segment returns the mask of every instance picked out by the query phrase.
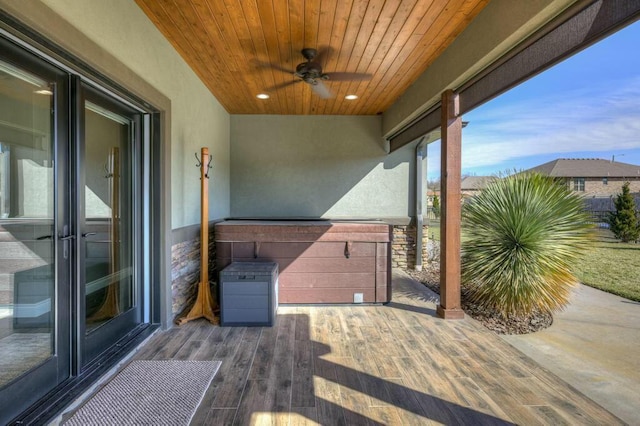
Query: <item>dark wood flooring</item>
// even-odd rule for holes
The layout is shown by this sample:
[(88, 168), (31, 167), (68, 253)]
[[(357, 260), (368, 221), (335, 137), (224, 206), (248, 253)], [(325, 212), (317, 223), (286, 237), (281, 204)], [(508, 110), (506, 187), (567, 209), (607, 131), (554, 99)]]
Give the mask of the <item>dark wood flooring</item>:
[(332, 425), (519, 424), (526, 425), (623, 424), (620, 420), (531, 360), (473, 320), (445, 321), (436, 317), (433, 294), (407, 277), (395, 275), (393, 302), (384, 306), (280, 306), (276, 326), (270, 328), (220, 327), (198, 320), (156, 335), (137, 354), (134, 359), (170, 359), (221, 360), (222, 364), (193, 420), (192, 425), (302, 425), (311, 424)]

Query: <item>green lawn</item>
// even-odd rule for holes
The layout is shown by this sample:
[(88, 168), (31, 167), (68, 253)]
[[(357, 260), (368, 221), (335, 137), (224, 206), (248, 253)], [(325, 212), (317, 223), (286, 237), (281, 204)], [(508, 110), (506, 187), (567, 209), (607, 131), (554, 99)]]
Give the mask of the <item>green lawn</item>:
[[(576, 268), (576, 274), (579, 280), (586, 285), (636, 301), (640, 301), (640, 244), (622, 243), (615, 239), (610, 231), (600, 228), (597, 232), (597, 238)], [(440, 223), (432, 220), (429, 224), (428, 236), (436, 241), (440, 241)]]
[(581, 282), (592, 287), (636, 301), (640, 301), (640, 244), (626, 243), (620, 242), (614, 238), (610, 231), (601, 229), (597, 231), (597, 240), (586, 254), (576, 269), (576, 274)]
[(429, 219), (427, 223), (428, 227), (428, 238), (433, 240), (436, 241), (440, 241), (440, 221), (439, 219), (433, 220), (435, 219)]

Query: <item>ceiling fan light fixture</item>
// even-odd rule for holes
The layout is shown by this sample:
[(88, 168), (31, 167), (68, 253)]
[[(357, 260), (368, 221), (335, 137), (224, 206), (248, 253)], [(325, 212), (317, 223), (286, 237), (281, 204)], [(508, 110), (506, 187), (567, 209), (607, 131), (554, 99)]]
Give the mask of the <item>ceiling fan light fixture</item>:
[(264, 93), (260, 93), (256, 95), (257, 98), (263, 100), (269, 99), (271, 97), (268, 94)]
[(345, 98), (347, 100), (354, 100), (358, 99), (358, 96), (353, 94), (348, 94), (350, 95), (346, 95)]

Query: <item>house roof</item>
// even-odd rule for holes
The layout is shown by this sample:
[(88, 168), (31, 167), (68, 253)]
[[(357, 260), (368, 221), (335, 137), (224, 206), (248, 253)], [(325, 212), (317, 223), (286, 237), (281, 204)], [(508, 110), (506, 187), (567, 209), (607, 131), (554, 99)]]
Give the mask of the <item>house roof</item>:
[(480, 190), (485, 188), (490, 182), (496, 178), (492, 176), (466, 176), (461, 181), (461, 190)]
[(527, 170), (530, 172), (536, 172), (555, 177), (586, 177), (602, 177), (621, 178), (640, 177), (640, 166), (616, 161), (601, 159), (582, 159), (560, 158)]

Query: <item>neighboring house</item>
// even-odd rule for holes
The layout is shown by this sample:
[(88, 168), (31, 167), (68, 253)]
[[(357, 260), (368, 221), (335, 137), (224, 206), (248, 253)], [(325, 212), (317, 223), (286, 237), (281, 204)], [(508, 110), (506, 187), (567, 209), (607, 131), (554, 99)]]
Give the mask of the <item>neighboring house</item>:
[(461, 183), (461, 193), (463, 199), (471, 197), (476, 195), (484, 189), (486, 188), (489, 183), (496, 179), (496, 177), (490, 176), (467, 176), (462, 178)]
[(439, 198), (441, 197), (441, 192), (439, 188), (437, 189), (428, 189), (427, 192), (427, 203), (428, 207), (433, 205), (433, 201), (436, 196)]
[(533, 172), (537, 172), (564, 180), (570, 189), (590, 197), (612, 197), (621, 192), (622, 185), (626, 182), (630, 183), (630, 193), (640, 193), (640, 166), (611, 160), (599, 159), (580, 159), (560, 158), (527, 170)]
[[(489, 184), (496, 177), (490, 176), (465, 176), (461, 178), (461, 195), (463, 200), (466, 198), (471, 197), (477, 194)], [(441, 197), (441, 193), (440, 189), (433, 189), (429, 188), (427, 192), (427, 205), (432, 207), (434, 196)]]

